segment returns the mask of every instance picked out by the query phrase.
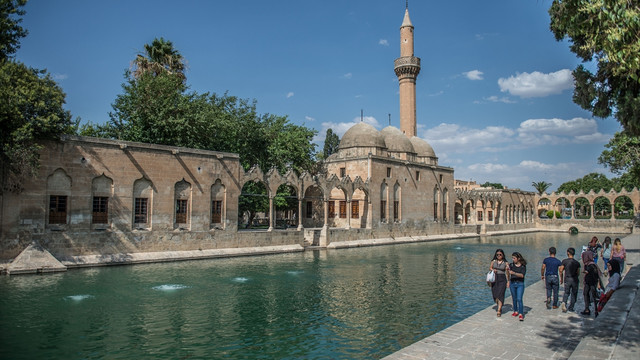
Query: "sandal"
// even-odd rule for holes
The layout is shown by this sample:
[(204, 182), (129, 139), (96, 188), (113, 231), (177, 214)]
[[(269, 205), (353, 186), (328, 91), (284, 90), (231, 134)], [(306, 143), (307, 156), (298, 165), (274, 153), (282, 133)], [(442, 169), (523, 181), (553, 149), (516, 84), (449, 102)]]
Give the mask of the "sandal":
[(501, 317), (501, 311), (498, 311), (497, 313), (497, 317)]

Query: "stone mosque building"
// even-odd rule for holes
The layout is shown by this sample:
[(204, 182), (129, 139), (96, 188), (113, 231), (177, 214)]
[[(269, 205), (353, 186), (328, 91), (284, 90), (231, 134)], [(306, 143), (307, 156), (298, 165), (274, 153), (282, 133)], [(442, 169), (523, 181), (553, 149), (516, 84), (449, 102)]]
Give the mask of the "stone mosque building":
[[(304, 250), (309, 245), (331, 248), (360, 245), (363, 240), (373, 244), (422, 241), (434, 236), (471, 236), (490, 231), (518, 231), (541, 226), (537, 216), (539, 195), (519, 190), (471, 189), (455, 182), (453, 168), (439, 165), (436, 153), (428, 143), (416, 136), (416, 83), (420, 68), (420, 59), (414, 55), (414, 30), (407, 8), (400, 28), (401, 52), (393, 64), (399, 81), (400, 129), (390, 126), (379, 130), (361, 121), (342, 136), (338, 152), (326, 159), (326, 175), (297, 174), (291, 171), (281, 175), (275, 168), (265, 172), (255, 167), (245, 173), (236, 154), (86, 137), (68, 136), (44, 144), (38, 177), (26, 181), (22, 194), (0, 193), (0, 271), (19, 273), (18, 264), (25, 258), (47, 257), (60, 265), (56, 269), (94, 265), (176, 260)], [(252, 181), (264, 183), (270, 202), (267, 230), (239, 230), (239, 199), (244, 185)], [(282, 229), (276, 228), (275, 194), (282, 185), (295, 191), (297, 203), (293, 227)], [(636, 188), (630, 196), (636, 209), (640, 210), (640, 197)], [(48, 266), (30, 264), (24, 269), (46, 271)], [(553, 219), (549, 224), (563, 230), (564, 220)], [(617, 225), (612, 220), (605, 228), (612, 231)]]

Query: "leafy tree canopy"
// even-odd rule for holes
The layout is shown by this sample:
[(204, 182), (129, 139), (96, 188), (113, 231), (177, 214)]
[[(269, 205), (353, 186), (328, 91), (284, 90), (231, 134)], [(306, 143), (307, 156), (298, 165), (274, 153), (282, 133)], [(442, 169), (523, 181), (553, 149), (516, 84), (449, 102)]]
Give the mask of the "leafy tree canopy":
[(622, 176), (616, 180), (622, 183), (620, 185), (630, 190), (634, 187), (640, 188), (640, 136), (632, 136), (625, 132), (617, 132), (605, 147), (608, 149), (604, 150), (598, 159), (599, 163), (609, 167), (612, 172)]
[(597, 173), (590, 173), (582, 178), (564, 183), (558, 187), (558, 192), (563, 192), (568, 193), (573, 190), (576, 194), (582, 190), (585, 194), (586, 193), (592, 190), (595, 192), (599, 192), (602, 188), (606, 192), (610, 191), (613, 187), (613, 182), (609, 179), (603, 174)]
[(596, 116), (602, 118), (614, 115), (617, 119), (631, 135), (640, 135), (640, 35), (640, 5), (639, 1), (621, 0), (554, 0), (549, 10), (551, 22), (550, 27), (558, 41), (569, 38), (571, 42), (571, 50), (585, 62), (597, 61), (597, 70), (595, 74), (580, 64), (574, 71), (575, 87), (573, 101)]
[(500, 183), (494, 183), (486, 182), (480, 186), (485, 187), (491, 187), (495, 189), (504, 189), (504, 186)]
[(22, 20), (21, 15), (22, 17), (25, 13), (22, 7), (26, 4), (26, 0), (0, 0), (0, 61), (3, 62), (7, 60), (11, 55), (15, 53), (20, 46), (20, 39), (24, 37), (28, 34), (28, 31), (20, 26)]
[(24, 15), (22, 8), (26, 1), (13, 1), (1, 0), (0, 5), (0, 75), (0, 134), (0, 192), (7, 191), (21, 192), (24, 180), (36, 175), (39, 163), (40, 140), (55, 139), (61, 134), (74, 132), (76, 128), (69, 112), (63, 109), (65, 95), (62, 90), (45, 70), (34, 69), (8, 58), (19, 46), (19, 39), (28, 33), (18, 25), (22, 19), (15, 19), (14, 15)]

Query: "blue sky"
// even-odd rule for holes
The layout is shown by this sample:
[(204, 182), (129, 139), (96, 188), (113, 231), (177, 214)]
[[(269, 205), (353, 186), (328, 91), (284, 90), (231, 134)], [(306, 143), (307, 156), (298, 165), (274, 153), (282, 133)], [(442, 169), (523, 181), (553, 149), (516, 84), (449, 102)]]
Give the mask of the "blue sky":
[[(219, 93), (257, 100), (258, 112), (285, 115), (294, 123), (318, 129), (319, 150), (327, 127), (341, 135), (360, 119), (361, 108), (366, 121), (381, 129), (390, 123), (398, 127), (398, 82), (393, 70), (393, 60), (399, 56), (399, 28), (404, 17), (405, 0), (327, 0), (141, 1), (29, 0), (22, 25), (30, 31), (15, 57), (28, 65), (48, 69), (67, 94), (67, 109), (86, 122), (100, 123), (108, 121), (112, 103), (122, 91), (123, 74), (138, 53), (157, 36), (170, 40), (187, 61), (187, 82), (193, 91)], [(432, 1), (409, 1), (410, 16), (415, 29), (415, 55), (421, 58), (422, 69), (417, 82), (418, 135), (432, 144), (441, 165), (455, 168), (455, 179), (496, 182), (532, 192), (532, 181), (550, 181), (553, 190), (563, 183), (596, 171), (614, 176), (596, 162), (605, 145), (620, 127), (614, 119), (596, 119), (573, 103), (571, 70), (579, 63), (566, 41), (557, 43), (549, 29), (548, 9), (552, 0)]]

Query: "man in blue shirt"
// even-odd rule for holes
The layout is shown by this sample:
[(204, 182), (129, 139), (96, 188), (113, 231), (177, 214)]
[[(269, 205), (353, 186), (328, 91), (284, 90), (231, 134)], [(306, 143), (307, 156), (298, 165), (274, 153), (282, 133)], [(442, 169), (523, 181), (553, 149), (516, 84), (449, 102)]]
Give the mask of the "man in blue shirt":
[(553, 293), (553, 309), (558, 309), (558, 301), (559, 281), (558, 270), (562, 263), (556, 257), (556, 247), (549, 247), (549, 256), (543, 260), (541, 271), (542, 280), (545, 281), (547, 297), (546, 303), (547, 309), (551, 308), (551, 296)]

